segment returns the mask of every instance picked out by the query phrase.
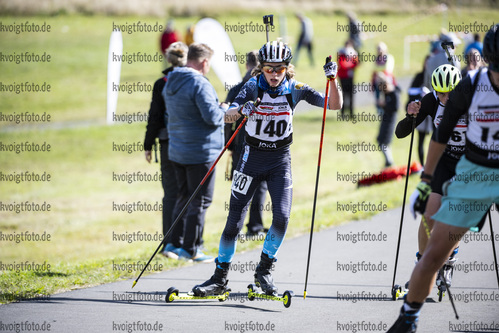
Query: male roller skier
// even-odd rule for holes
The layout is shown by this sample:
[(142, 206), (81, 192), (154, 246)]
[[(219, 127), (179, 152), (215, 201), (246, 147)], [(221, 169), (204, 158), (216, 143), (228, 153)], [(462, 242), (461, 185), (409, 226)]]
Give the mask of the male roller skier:
[[(466, 134), (466, 150), (456, 167), (456, 178), (447, 188), (442, 198), (441, 207), (433, 217), (436, 222), (424, 255), (414, 269), (410, 281), (410, 289), (406, 296), (398, 318), (388, 332), (411, 333), (416, 332), (421, 307), (430, 291), (437, 272), (452, 252), (463, 235), (471, 228), (477, 226), (493, 204), (499, 204), (499, 187), (496, 180), (499, 169), (499, 24), (495, 24), (487, 33), (484, 39), (484, 57), (489, 64), (487, 68), (480, 69), (480, 76), (475, 72), (463, 79), (451, 93), (445, 109), (443, 118), (431, 143), (426, 163), (424, 181), (430, 182), (437, 164), (455, 127), (463, 113), (468, 115), (468, 126)], [(463, 214), (464, 209), (469, 212)]]
[[(449, 140), (445, 151), (436, 168), (431, 184), (421, 182), (411, 197), (411, 211), (418, 209), (415, 205), (419, 196), (429, 198), (418, 230), (418, 240), (419, 250), (416, 255), (418, 262), (424, 253), (428, 240), (428, 235), (433, 228), (434, 222), (431, 216), (438, 211), (443, 193), (443, 184), (455, 176), (455, 169), (457, 163), (465, 151), (465, 137), (467, 126), (466, 116), (463, 115), (454, 129), (453, 134)], [(436, 68), (432, 74), (432, 86), (434, 91), (424, 96), (421, 102), (410, 102), (407, 108), (407, 117), (399, 122), (395, 131), (398, 138), (403, 138), (410, 134), (412, 130), (413, 117), (416, 117), (416, 126), (423, 122), (427, 116), (431, 117), (435, 126), (438, 127), (443, 117), (444, 108), (451, 92), (461, 80), (461, 74), (459, 69), (449, 64), (445, 64)], [(455, 256), (458, 251), (457, 247), (442, 268), (449, 287), (451, 283), (453, 266), (456, 260)], [(442, 291), (445, 288), (440, 275), (436, 280)], [(426, 175), (423, 171), (422, 178)]]

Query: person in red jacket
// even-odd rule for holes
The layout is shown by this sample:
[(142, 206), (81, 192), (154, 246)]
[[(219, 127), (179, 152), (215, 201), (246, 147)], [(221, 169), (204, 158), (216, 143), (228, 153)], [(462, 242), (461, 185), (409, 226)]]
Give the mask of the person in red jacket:
[(342, 118), (344, 115), (344, 111), (347, 107), (350, 111), (350, 116), (352, 117), (354, 113), (353, 108), (353, 88), (354, 70), (359, 64), (358, 58), (358, 54), (353, 47), (353, 43), (350, 39), (345, 42), (344, 48), (340, 49), (337, 54), (338, 73), (337, 75), (340, 80), (344, 101), (343, 107), (341, 111)]
[(160, 43), (160, 48), (162, 53), (166, 61), (166, 51), (170, 45), (181, 40), (180, 36), (179, 35), (174, 29), (174, 21), (170, 19), (167, 23), (166, 27), (161, 36)]

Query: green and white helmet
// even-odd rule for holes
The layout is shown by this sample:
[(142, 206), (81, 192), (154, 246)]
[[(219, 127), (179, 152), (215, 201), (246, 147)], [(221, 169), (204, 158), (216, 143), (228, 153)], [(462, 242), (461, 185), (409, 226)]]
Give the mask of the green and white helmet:
[(462, 76), (460, 70), (453, 66), (448, 64), (445, 64), (438, 67), (433, 71), (431, 80), (433, 89), (438, 92), (444, 93), (452, 91), (457, 85), (461, 80)]

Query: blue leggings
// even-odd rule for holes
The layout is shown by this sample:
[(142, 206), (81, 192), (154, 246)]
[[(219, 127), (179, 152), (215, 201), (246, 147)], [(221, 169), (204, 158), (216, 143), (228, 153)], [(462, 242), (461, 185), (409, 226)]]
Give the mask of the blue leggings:
[(231, 262), (235, 253), (238, 235), (242, 228), (250, 200), (261, 181), (266, 181), (272, 204), (272, 224), (264, 241), (263, 252), (271, 258), (275, 258), (284, 238), (291, 210), (292, 192), (291, 159), (289, 146), (273, 151), (263, 151), (245, 145), (241, 154), (238, 165), (234, 173), (232, 185), (228, 218), (220, 242), (218, 258), (219, 262)]

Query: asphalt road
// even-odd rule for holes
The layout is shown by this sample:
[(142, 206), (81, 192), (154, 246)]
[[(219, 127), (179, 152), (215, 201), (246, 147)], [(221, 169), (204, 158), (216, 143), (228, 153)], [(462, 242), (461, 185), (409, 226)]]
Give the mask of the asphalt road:
[[(253, 272), (261, 250), (236, 254), (229, 276), (230, 298), (224, 302), (213, 300), (176, 300), (170, 304), (165, 303), (166, 290), (173, 285), (181, 291), (189, 291), (192, 286), (205, 280), (213, 273), (214, 264), (196, 264), (183, 268), (143, 277), (132, 291), (132, 280), (123, 281), (54, 295), (47, 299), (26, 301), (0, 306), (0, 331), (39, 332), (253, 332), (385, 332), (396, 318), (403, 300), (391, 301), (391, 288), (401, 210), (395, 209), (377, 215), (371, 219), (349, 223), (314, 234), (306, 300), (303, 296), (309, 234), (285, 240), (281, 248), (273, 274), (280, 293), (291, 289), (295, 295), (289, 308), (276, 301), (260, 300), (248, 301), (247, 296), (247, 285), (253, 282)], [(493, 257), (488, 224), (480, 234), (471, 235), (461, 245), (451, 290), (456, 298), (456, 305), (460, 318), (456, 320), (447, 295), (440, 304), (434, 287), (423, 309), (418, 332), (489, 332), (492, 324), (499, 330), (499, 291), (493, 267)], [(414, 265), (416, 242), (417, 222), (411, 219), (406, 211), (396, 283), (402, 284), (406, 282)], [(499, 215), (494, 211), (492, 215), (495, 226), (499, 225)]]

